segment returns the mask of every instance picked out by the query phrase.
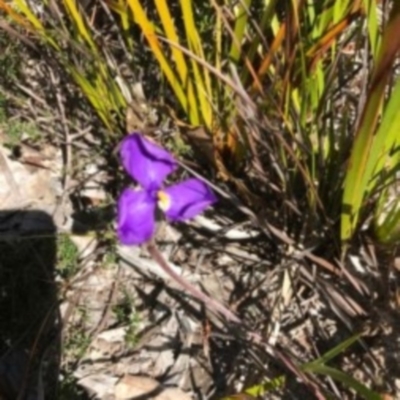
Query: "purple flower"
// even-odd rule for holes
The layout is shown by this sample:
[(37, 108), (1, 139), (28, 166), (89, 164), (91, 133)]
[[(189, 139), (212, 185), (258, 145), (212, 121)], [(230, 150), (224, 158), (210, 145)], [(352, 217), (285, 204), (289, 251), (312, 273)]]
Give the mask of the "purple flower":
[(197, 215), (218, 200), (207, 184), (196, 178), (191, 178), (163, 189), (163, 183), (167, 176), (176, 170), (178, 165), (171, 153), (148, 140), (138, 133), (134, 133), (127, 136), (122, 142), (120, 148), (122, 163), (128, 174), (142, 187), (135, 189), (127, 188), (122, 193), (118, 202), (118, 216), (117, 229), (119, 240), (126, 245), (145, 243), (153, 236), (155, 229), (155, 216), (157, 204), (170, 221), (184, 221)]

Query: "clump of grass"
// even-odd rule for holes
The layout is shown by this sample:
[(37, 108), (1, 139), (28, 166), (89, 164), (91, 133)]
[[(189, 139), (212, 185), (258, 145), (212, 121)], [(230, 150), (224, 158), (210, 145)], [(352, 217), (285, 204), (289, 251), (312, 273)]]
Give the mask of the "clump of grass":
[(126, 329), (125, 341), (126, 345), (130, 348), (134, 348), (137, 343), (138, 339), (139, 327), (141, 320), (139, 313), (134, 308), (133, 300), (127, 291), (125, 289), (123, 299), (118, 304), (114, 306), (113, 311), (119, 325), (126, 326), (127, 330)]
[(91, 338), (86, 328), (86, 324), (88, 319), (88, 314), (87, 309), (83, 306), (79, 306), (75, 311), (73, 321), (66, 332), (65, 339), (63, 346), (63, 351), (64, 365), (63, 369), (65, 374), (68, 375), (72, 369), (71, 367), (77, 363), (85, 354), (91, 342)]
[(116, 250), (113, 246), (109, 245), (107, 250), (108, 250), (104, 256), (103, 264), (104, 268), (114, 268), (117, 264), (118, 260), (118, 256)]
[(22, 139), (28, 140), (32, 143), (38, 142), (42, 135), (36, 124), (32, 122), (26, 122), (19, 119), (14, 119), (10, 120), (5, 116), (0, 113), (0, 125), (1, 129), (5, 132), (6, 136), (5, 141), (5, 145), (9, 147), (14, 147), (21, 143)]
[(81, 359), (84, 355), (91, 341), (90, 337), (83, 326), (81, 327), (76, 327), (70, 330), (69, 336), (64, 346), (65, 356), (71, 359), (76, 360)]
[(85, 392), (82, 388), (78, 386), (76, 379), (71, 375), (66, 375), (59, 383), (59, 400), (72, 400), (70, 399), (79, 400), (84, 400), (89, 399)]
[(0, 80), (5, 81), (11, 81), (17, 78), (19, 73), (19, 68), (21, 64), (20, 54), (17, 47), (18, 45), (18, 41), (10, 41), (8, 35), (4, 31), (0, 30), (0, 47), (2, 50), (0, 54)]
[(166, 144), (166, 148), (175, 154), (176, 154), (180, 157), (185, 157), (192, 156), (193, 154), (192, 148), (182, 139), (181, 135), (177, 134), (176, 133)]
[[(8, 95), (2, 90), (0, 90), (0, 128), (5, 136), (5, 145), (12, 147), (18, 145), (22, 138), (29, 140), (36, 143), (42, 135), (36, 123), (32, 121), (25, 121), (21, 116), (11, 116), (7, 110), (11, 103)], [(5, 89), (10, 91), (13, 83), (18, 81), (21, 74), (21, 65), (24, 65), (21, 61), (21, 47), (18, 41), (10, 41), (8, 36), (4, 31), (0, 30), (0, 47), (2, 50), (0, 56), (0, 83), (1, 89)], [(11, 94), (15, 95), (14, 90)]]
[(71, 240), (68, 235), (59, 235), (57, 243), (58, 248), (57, 259), (57, 270), (60, 275), (62, 279), (69, 279), (75, 275), (78, 270), (79, 266), (79, 261), (78, 263), (79, 256), (79, 252), (76, 246)]
[(128, 327), (126, 332), (125, 341), (128, 347), (133, 348), (135, 347), (138, 342), (139, 324), (140, 326), (141, 320), (140, 314), (135, 311), (133, 311), (130, 315), (128, 323)]
[(84, 322), (87, 314), (85, 310), (79, 307), (78, 313), (83, 320), (81, 320), (74, 326), (69, 327), (66, 339), (63, 344), (63, 358), (65, 362), (61, 373), (59, 385), (59, 397), (66, 400), (73, 399), (86, 399), (87, 396), (82, 388), (78, 386), (75, 377), (73, 376), (74, 366), (85, 354), (91, 341), (91, 339), (86, 330)]

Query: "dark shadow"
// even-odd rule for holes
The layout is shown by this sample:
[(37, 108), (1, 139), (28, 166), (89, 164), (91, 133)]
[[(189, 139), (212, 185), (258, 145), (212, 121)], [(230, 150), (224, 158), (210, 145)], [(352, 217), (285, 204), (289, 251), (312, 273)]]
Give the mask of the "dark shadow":
[(61, 328), (54, 271), (56, 263), (56, 242), (55, 227), (51, 216), (41, 211), (10, 210), (0, 212), (0, 398), (8, 400), (43, 399), (56, 399), (60, 354), (60, 334)]

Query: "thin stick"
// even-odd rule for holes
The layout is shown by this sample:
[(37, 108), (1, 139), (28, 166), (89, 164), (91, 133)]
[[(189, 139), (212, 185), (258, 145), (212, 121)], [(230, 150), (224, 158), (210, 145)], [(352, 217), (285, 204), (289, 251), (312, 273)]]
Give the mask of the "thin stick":
[(157, 247), (153, 241), (148, 243), (147, 248), (151, 256), (163, 270), (185, 289), (187, 292), (197, 299), (205, 304), (205, 306), (215, 312), (216, 311), (223, 315), (227, 320), (236, 323), (240, 323), (241, 321), (236, 315), (222, 304), (215, 300), (211, 298), (187, 281), (178, 274), (170, 267)]

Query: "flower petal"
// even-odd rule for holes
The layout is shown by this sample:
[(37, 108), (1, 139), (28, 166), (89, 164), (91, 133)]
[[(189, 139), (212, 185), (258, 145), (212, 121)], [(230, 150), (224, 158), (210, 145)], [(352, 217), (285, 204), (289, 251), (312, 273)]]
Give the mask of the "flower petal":
[(133, 133), (126, 137), (122, 142), (120, 148), (120, 153), (123, 165), (132, 178), (133, 178), (144, 188), (150, 190), (159, 188), (166, 177), (177, 168), (177, 163), (171, 153), (147, 139), (139, 133)]
[(217, 201), (217, 198), (208, 185), (202, 181), (195, 178), (192, 178), (171, 186), (162, 191), (163, 195), (166, 195), (166, 199), (164, 196), (159, 196), (164, 202), (165, 206), (163, 209), (168, 218), (173, 221), (181, 221), (189, 219), (199, 214), (209, 206)]
[(129, 188), (123, 191), (119, 198), (118, 205), (117, 231), (120, 242), (126, 245), (139, 244), (146, 242), (152, 237), (155, 229), (155, 216), (156, 200), (149, 192), (142, 190), (137, 191)]

